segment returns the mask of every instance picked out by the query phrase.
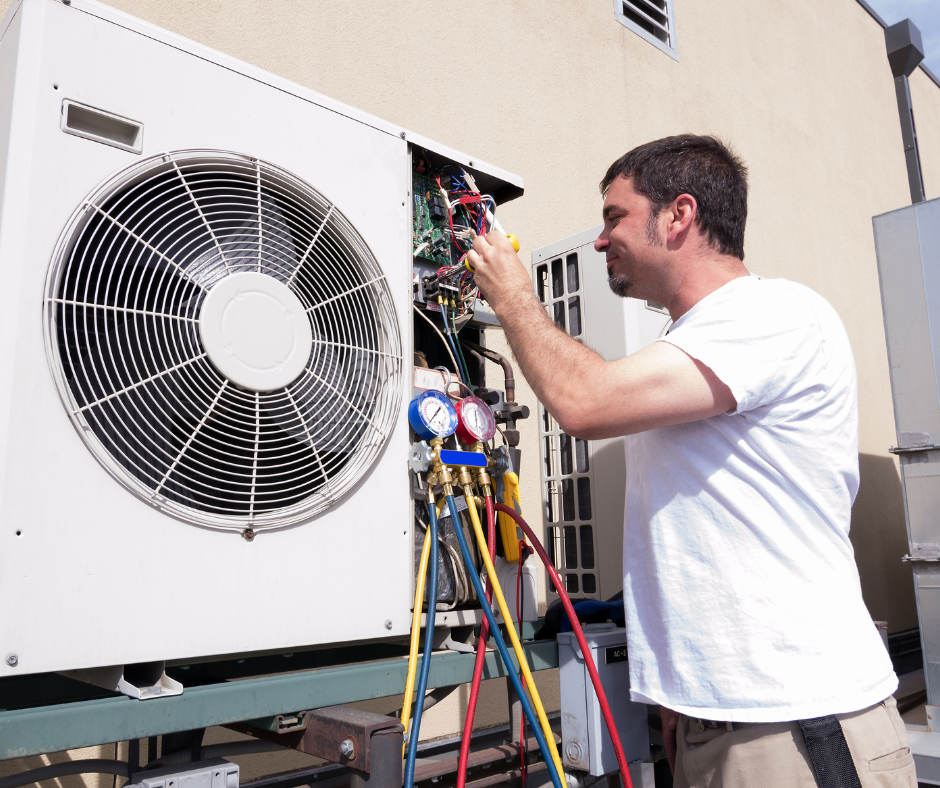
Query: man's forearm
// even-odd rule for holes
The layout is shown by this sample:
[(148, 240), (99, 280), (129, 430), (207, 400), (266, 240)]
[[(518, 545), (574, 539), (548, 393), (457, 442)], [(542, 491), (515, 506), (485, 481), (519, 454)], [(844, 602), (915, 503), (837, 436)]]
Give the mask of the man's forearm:
[(581, 410), (589, 399), (585, 388), (592, 379), (596, 379), (604, 363), (600, 356), (573, 339), (554, 325), (532, 291), (515, 293), (499, 305), (497, 312), (508, 342), (524, 376), (539, 400), (566, 431), (576, 431), (581, 418)]

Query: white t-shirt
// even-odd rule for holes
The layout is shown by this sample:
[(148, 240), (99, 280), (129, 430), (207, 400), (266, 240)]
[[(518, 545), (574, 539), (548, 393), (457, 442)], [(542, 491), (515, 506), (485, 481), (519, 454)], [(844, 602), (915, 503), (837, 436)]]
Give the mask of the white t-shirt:
[(691, 423), (647, 431), (626, 438), (627, 480), (624, 550), (624, 594), (630, 654), (631, 695), (634, 700), (657, 704), (703, 719), (757, 722), (796, 720), (858, 710), (881, 701), (897, 689), (897, 680), (883, 643), (862, 600), (859, 578), (849, 537), (850, 509), (858, 488), (857, 383), (852, 350), (839, 316), (823, 298), (804, 286), (788, 281), (741, 277), (710, 294), (679, 319), (664, 339), (709, 367), (731, 390), (738, 404), (736, 411)]

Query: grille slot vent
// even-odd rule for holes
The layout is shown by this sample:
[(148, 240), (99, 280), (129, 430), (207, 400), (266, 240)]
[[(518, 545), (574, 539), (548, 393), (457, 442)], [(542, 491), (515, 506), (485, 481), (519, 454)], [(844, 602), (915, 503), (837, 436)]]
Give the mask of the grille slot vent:
[(676, 44), (674, 10), (672, 0), (615, 0), (615, 17), (624, 25), (671, 56), (677, 58), (678, 54)]

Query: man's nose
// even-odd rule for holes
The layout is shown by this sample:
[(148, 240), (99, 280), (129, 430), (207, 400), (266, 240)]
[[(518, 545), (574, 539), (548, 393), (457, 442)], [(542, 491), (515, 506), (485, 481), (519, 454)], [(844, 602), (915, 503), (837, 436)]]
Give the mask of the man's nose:
[(595, 251), (599, 252), (603, 252), (609, 245), (609, 240), (606, 233), (601, 233), (595, 241), (594, 246)]

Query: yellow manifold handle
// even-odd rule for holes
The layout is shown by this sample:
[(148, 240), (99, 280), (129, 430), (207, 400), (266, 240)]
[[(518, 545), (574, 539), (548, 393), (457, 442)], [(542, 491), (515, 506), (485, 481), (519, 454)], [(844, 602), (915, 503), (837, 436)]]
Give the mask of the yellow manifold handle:
[[(509, 515), (499, 512), (498, 519), (505, 557), (507, 561), (514, 563), (519, 560), (519, 541), (516, 524)], [(503, 476), (503, 503), (516, 511), (521, 516), (521, 502), (519, 494), (519, 484), (518, 475), (508, 470)]]

